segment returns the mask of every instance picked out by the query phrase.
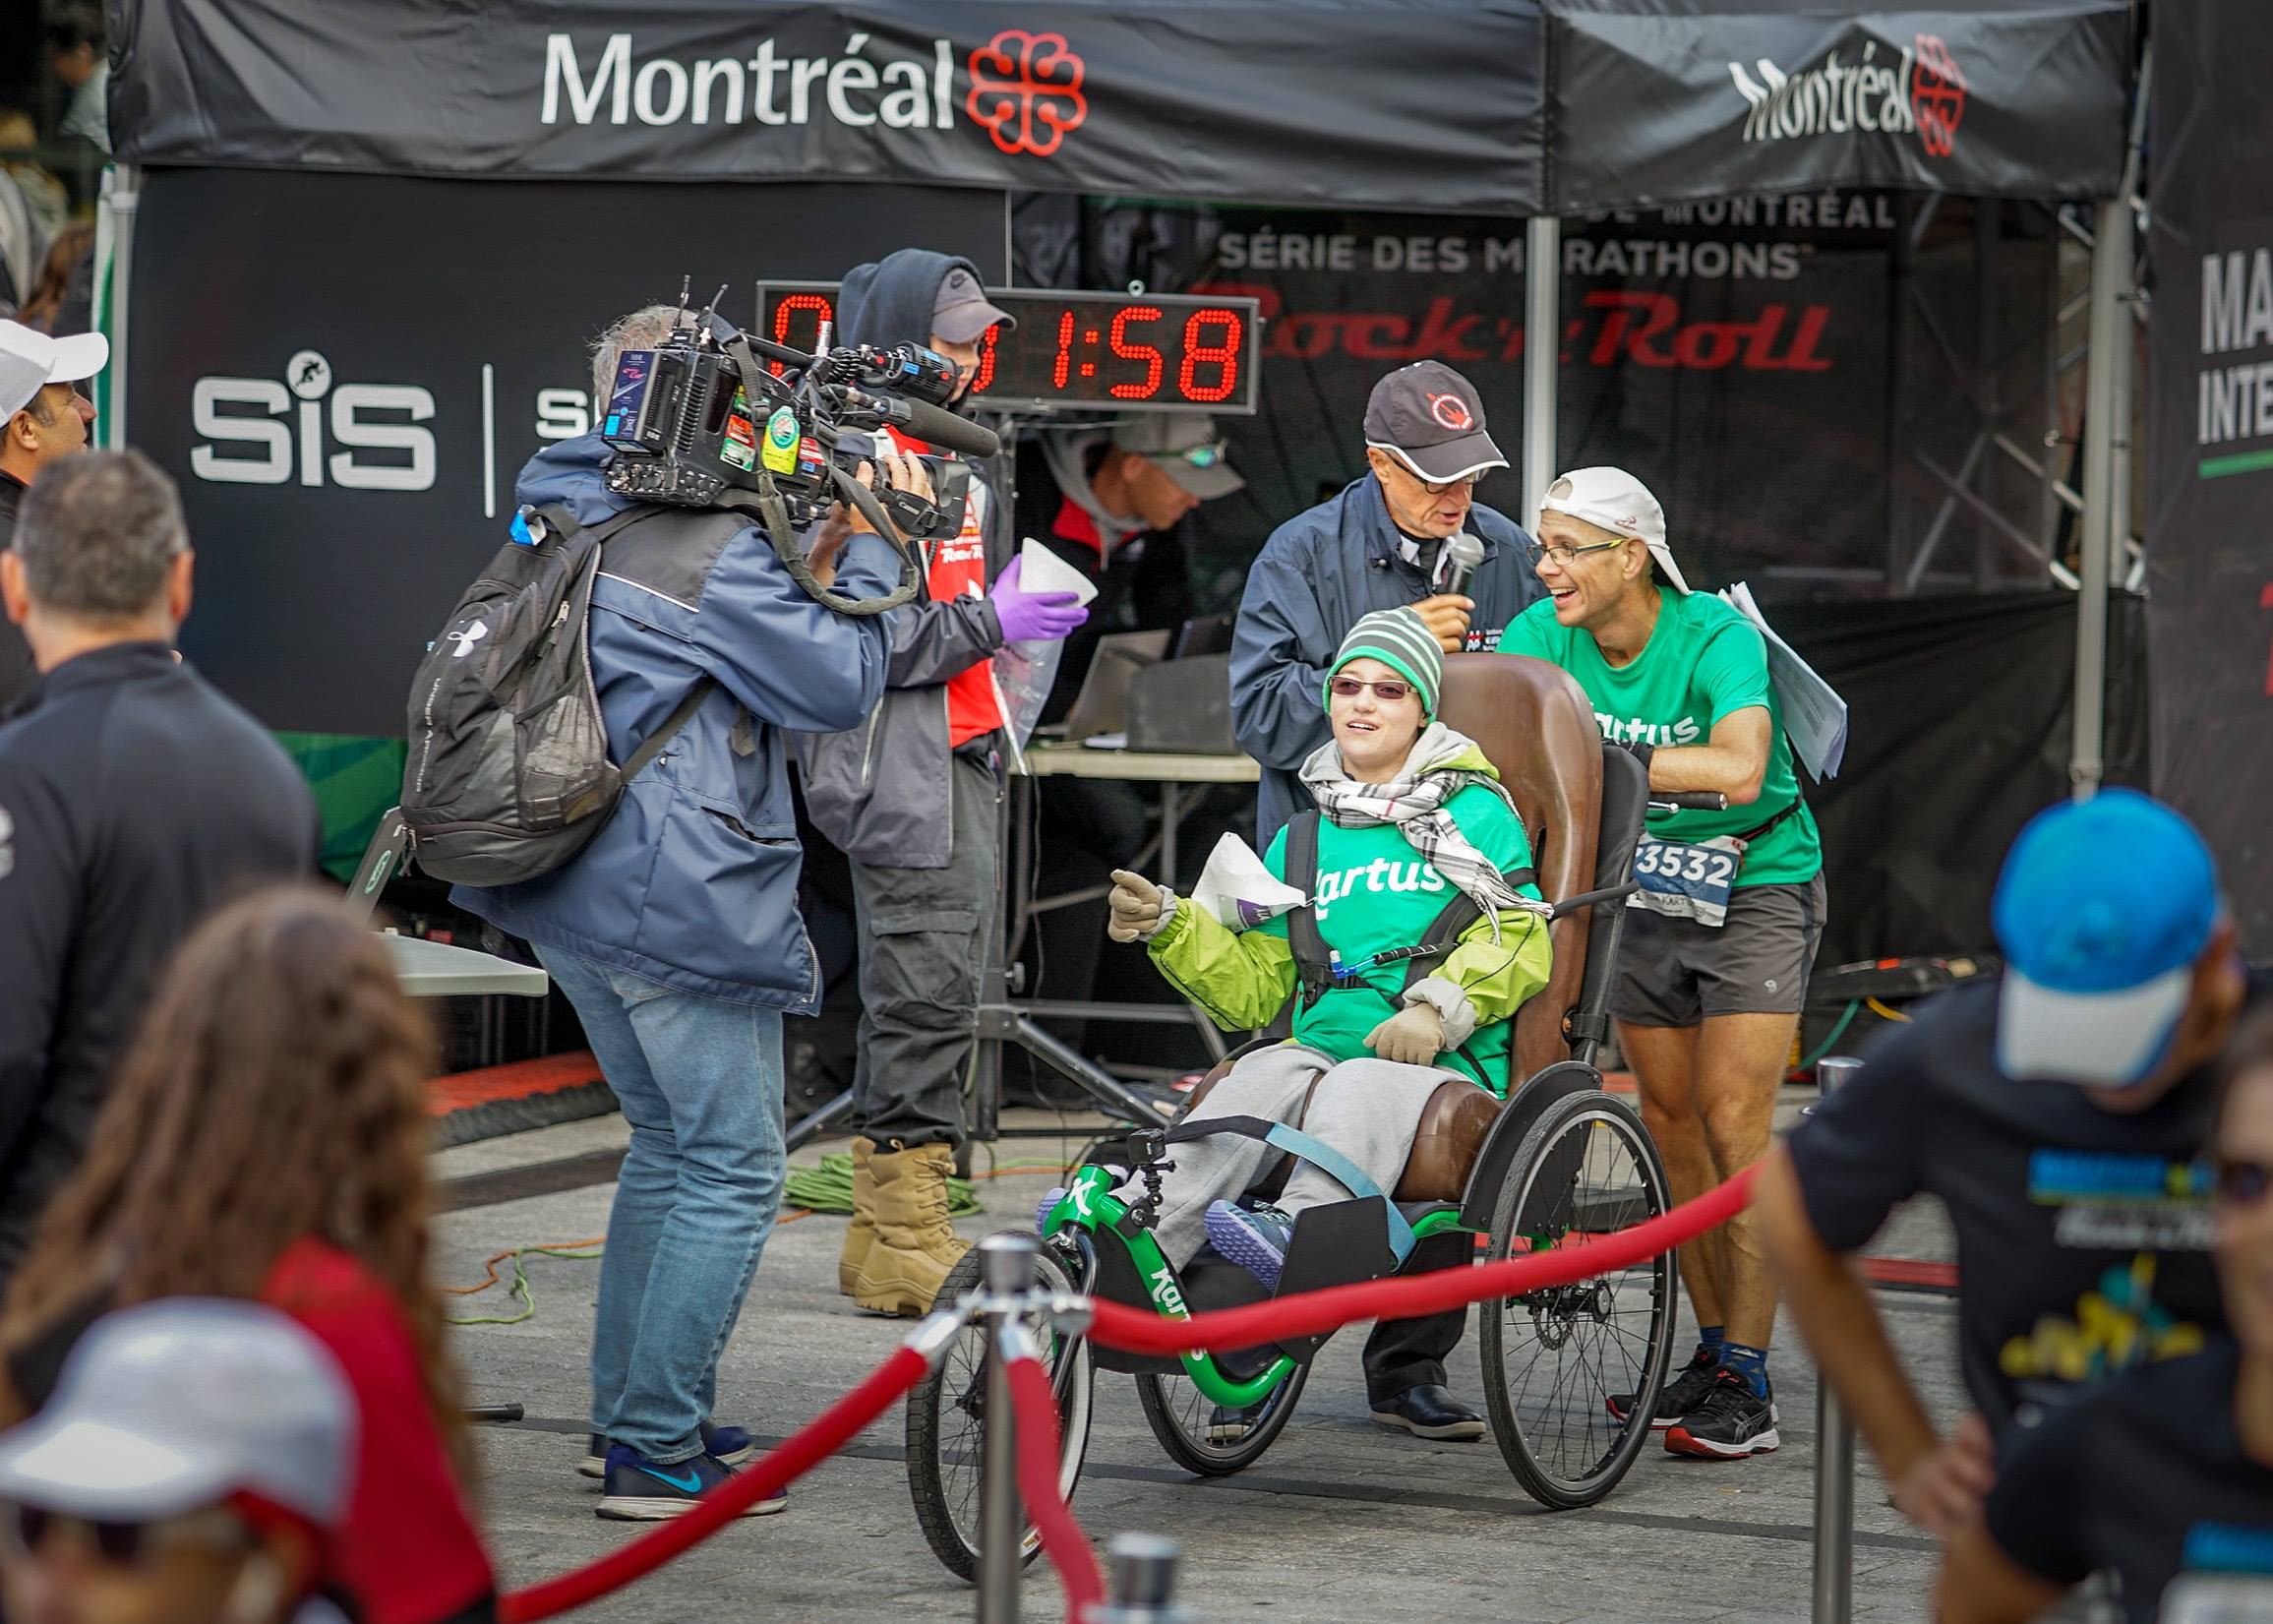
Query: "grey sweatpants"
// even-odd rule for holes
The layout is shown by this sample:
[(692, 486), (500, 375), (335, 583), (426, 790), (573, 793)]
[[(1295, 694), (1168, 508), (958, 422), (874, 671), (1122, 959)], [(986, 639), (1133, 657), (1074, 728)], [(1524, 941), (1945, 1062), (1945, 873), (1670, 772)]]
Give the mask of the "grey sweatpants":
[[(1192, 1113), (1190, 1120), (1245, 1114), (1298, 1126), (1345, 1155), (1387, 1193), (1401, 1177), (1427, 1099), (1455, 1072), (1371, 1058), (1336, 1062), (1324, 1054), (1289, 1043), (1242, 1057)], [(1170, 1147), (1174, 1170), (1164, 1176), (1157, 1239), (1170, 1262), (1180, 1270), (1205, 1242), (1204, 1215), (1211, 1202), (1237, 1197), (1272, 1173), (1286, 1153), (1244, 1135), (1223, 1134)], [(1306, 1162), (1291, 1172), (1279, 1207), (1292, 1217), (1308, 1207), (1351, 1198), (1341, 1182)], [(1141, 1193), (1141, 1183), (1132, 1176), (1114, 1191), (1124, 1202)], [(1310, 1083), (1324, 1071), (1313, 1094)]]

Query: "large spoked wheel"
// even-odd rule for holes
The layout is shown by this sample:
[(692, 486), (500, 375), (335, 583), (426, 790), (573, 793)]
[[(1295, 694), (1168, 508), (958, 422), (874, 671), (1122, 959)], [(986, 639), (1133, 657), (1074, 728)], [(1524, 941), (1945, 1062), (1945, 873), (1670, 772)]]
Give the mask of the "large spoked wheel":
[(1143, 1374), (1135, 1377), (1142, 1411), (1157, 1439), (1171, 1459), (1187, 1471), (1203, 1476), (1225, 1476), (1238, 1473), (1261, 1458), (1290, 1419), (1310, 1369), (1307, 1363), (1298, 1364), (1256, 1407), (1246, 1412), (1222, 1411), (1184, 1375)]
[[(907, 1409), (906, 1457), (915, 1509), (928, 1544), (944, 1565), (964, 1581), (975, 1581), (979, 1556), (980, 1483), (987, 1398), (987, 1338), (976, 1319), (960, 1330), (937, 1370), (910, 1394)], [(1078, 1481), (1090, 1430), (1094, 1368), (1086, 1340), (1053, 1334), (1038, 1314), (1029, 1321), (1056, 1395), (1061, 1442), (1060, 1489), (1070, 1498)], [(1037, 1258), (1037, 1287), (1047, 1293), (1072, 1293), (1080, 1287), (1060, 1256), (1046, 1242)], [(950, 1272), (937, 1297), (948, 1304), (979, 1289), (980, 1256), (975, 1248)], [(1031, 1563), (1039, 1549), (1039, 1534), (1029, 1525), (1022, 1536), (1021, 1559)]]
[[(1570, 1286), (1482, 1302), (1480, 1343), (1487, 1407), (1499, 1448), (1523, 1488), (1545, 1506), (1568, 1509), (1594, 1504), (1617, 1485), (1649, 1435), (1650, 1405), (1634, 1406), (1624, 1422), (1612, 1414), (1607, 1401), (1616, 1393), (1655, 1394), (1665, 1379), (1672, 1330), (1675, 1259), (1669, 1254)], [(1558, 1100), (1528, 1131), (1513, 1162), (1492, 1218), (1488, 1256), (1494, 1262), (1526, 1251), (1576, 1247), (1664, 1213), (1669, 1203), (1661, 1160), (1635, 1111), (1607, 1094), (1587, 1093)]]

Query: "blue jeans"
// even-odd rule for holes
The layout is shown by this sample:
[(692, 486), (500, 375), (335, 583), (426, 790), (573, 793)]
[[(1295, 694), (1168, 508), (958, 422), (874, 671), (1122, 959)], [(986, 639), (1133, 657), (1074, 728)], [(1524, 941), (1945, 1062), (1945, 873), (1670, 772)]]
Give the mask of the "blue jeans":
[(592, 1430), (660, 1464), (675, 1464), (702, 1453), (698, 1425), (712, 1416), (718, 1363), (778, 1211), (785, 1170), (782, 1016), (778, 1011), (686, 993), (564, 950), (540, 946), (537, 956), (571, 1002), (631, 1132), (610, 1217), (592, 1351)]

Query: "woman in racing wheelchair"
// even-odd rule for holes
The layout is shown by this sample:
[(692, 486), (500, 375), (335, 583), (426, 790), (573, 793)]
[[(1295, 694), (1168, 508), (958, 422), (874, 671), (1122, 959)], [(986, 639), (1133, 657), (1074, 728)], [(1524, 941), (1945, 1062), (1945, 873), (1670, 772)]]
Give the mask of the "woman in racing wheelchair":
[[(1295, 999), (1291, 1041), (1246, 1053), (1191, 1112), (1191, 1120), (1240, 1115), (1295, 1126), (1346, 1162), (1330, 1171), (1330, 1157), (1299, 1159), (1273, 1205), (1240, 1202), (1286, 1154), (1257, 1138), (1225, 1132), (1178, 1144), (1173, 1172), (1161, 1180), (1156, 1238), (1179, 1271), (1207, 1243), (1275, 1289), (1298, 1214), (1310, 1207), (1351, 1199), (1350, 1167), (1384, 1192), (1397, 1186), (1428, 1100), (1454, 1074), (1504, 1096), (1509, 1083), (1511, 1018), (1550, 978), (1549, 911), (1532, 879), (1529, 837), (1497, 771), (1472, 742), (1434, 719), (1444, 672), (1439, 644), (1415, 612), (1403, 608), (1364, 615), (1342, 644), (1324, 688), (1334, 737), (1301, 769), (1320, 815), (1283, 829), (1264, 859), (1274, 876), (1314, 892), (1310, 912), (1329, 962), (1326, 976), (1305, 974), (1291, 932), (1307, 926), (1286, 915), (1236, 932), (1200, 908), (1131, 872), (1115, 872), (1109, 932), (1117, 941), (1144, 940), (1155, 963), (1175, 987), (1225, 1028), (1263, 1028)], [(1137, 1199), (1134, 1177), (1115, 1193)]]

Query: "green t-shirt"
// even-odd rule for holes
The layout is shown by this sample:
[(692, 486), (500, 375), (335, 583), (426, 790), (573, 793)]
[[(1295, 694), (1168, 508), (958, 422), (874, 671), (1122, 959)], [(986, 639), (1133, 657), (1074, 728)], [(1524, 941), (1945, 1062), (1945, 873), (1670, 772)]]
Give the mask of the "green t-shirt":
[[(1380, 952), (1417, 944), (1458, 892), (1433, 864), (1423, 860), (1393, 824), (1346, 829), (1321, 818), (1314, 908), (1322, 938), (1344, 965), (1361, 964)], [(1399, 996), (1406, 983), (1408, 962), (1397, 961), (1362, 973), (1361, 983), (1330, 991), (1306, 1011), (1297, 1003), (1292, 1035), (1299, 1043), (1340, 1059), (1373, 1057), (1363, 1040), (1376, 1026), (1403, 1007)], [(1532, 867), (1531, 849), (1522, 820), (1488, 788), (1473, 784), (1453, 795), (1446, 808), (1470, 843), (1506, 874)], [(1498, 1094), (1506, 1091), (1512, 1022), (1480, 1027), (1462, 1051), (1440, 1056), (1440, 1063), (1471, 1076)], [(1282, 828), (1264, 857), (1271, 873), (1285, 879), (1286, 832)], [(1262, 932), (1287, 938), (1287, 922), (1284, 915), (1255, 928)], [(1536, 884), (1524, 883), (1520, 894), (1538, 901)]]
[[(1607, 664), (1589, 632), (1559, 626), (1551, 598), (1531, 604), (1505, 632), (1498, 651), (1545, 659), (1567, 671), (1587, 694), (1605, 739), (1620, 742), (1640, 740), (1658, 748), (1707, 744), (1713, 725), (1734, 711), (1764, 705), (1769, 712), (1773, 740), (1760, 795), (1754, 803), (1720, 812), (1685, 811), (1651, 815), (1646, 826), (1659, 839), (1694, 842), (1753, 830), (1801, 799), (1792, 754), (1768, 673), (1765, 640), (1734, 607), (1713, 594), (1662, 592), (1659, 619), (1642, 653), (1622, 668)], [(1802, 802), (1795, 813), (1750, 845), (1734, 885), (1810, 881), (1821, 870), (1821, 841), (1811, 812)]]

